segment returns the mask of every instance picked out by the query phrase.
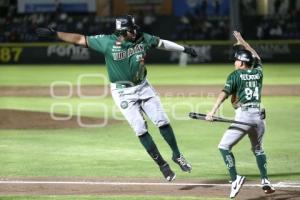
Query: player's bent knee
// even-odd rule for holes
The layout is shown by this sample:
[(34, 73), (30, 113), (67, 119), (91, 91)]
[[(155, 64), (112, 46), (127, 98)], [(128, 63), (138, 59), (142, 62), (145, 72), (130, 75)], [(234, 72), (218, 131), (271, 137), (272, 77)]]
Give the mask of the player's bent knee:
[(168, 126), (170, 124), (168, 120), (159, 120), (155, 122), (155, 126), (160, 128), (166, 126)]
[(132, 120), (128, 121), (131, 127), (134, 131), (137, 137), (138, 136), (144, 134), (146, 131), (147, 133), (147, 125), (144, 119), (142, 118), (137, 118), (133, 119), (130, 119)]
[(143, 129), (135, 129), (135, 131), (134, 129), (136, 136), (140, 136), (146, 133), (147, 131), (147, 129), (145, 128), (141, 128)]
[(171, 125), (169, 123), (165, 123), (161, 125), (156, 126), (159, 128), (163, 128), (166, 127)]
[(231, 150), (231, 147), (227, 145), (221, 144), (219, 144), (218, 147), (219, 150)]
[(149, 133), (147, 131), (145, 132), (136, 133), (136, 136), (141, 137), (142, 137), (147, 133)]
[(143, 134), (147, 132), (147, 128), (145, 124), (138, 124), (140, 125), (135, 124), (135, 125), (131, 127), (133, 128), (136, 135), (137, 136), (143, 135)]

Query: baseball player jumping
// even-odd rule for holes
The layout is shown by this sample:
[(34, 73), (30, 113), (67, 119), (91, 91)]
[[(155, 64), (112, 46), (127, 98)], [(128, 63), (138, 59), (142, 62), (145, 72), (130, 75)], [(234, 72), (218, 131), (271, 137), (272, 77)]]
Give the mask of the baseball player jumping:
[(173, 151), (172, 160), (179, 165), (183, 172), (190, 172), (192, 168), (180, 152), (169, 120), (155, 91), (146, 78), (147, 72), (145, 65), (145, 60), (146, 52), (152, 48), (156, 48), (171, 51), (184, 52), (194, 57), (198, 56), (195, 50), (189, 47), (185, 47), (170, 41), (161, 39), (157, 37), (140, 31), (138, 25), (136, 25), (134, 17), (130, 15), (126, 15), (115, 20), (115, 33), (108, 35), (101, 34), (92, 36), (86, 36), (79, 34), (56, 31), (51, 28), (37, 28), (36, 33), (41, 37), (56, 37), (63, 41), (79, 45), (93, 49), (104, 55), (109, 77), (112, 96), (115, 102), (150, 156), (156, 162), (167, 181), (171, 181), (175, 179), (175, 174), (171, 169), (168, 163), (164, 160), (152, 138), (148, 131), (146, 122), (143, 115), (146, 115), (158, 127), (161, 134)]
[(261, 101), (261, 93), (263, 78), (263, 74), (261, 60), (256, 51), (244, 40), (239, 32), (234, 31), (233, 34), (237, 40), (237, 47), (243, 47), (235, 52), (234, 59), (235, 70), (228, 77), (224, 88), (218, 97), (215, 104), (212, 109), (207, 115), (206, 120), (213, 121), (213, 116), (225, 99), (232, 95), (232, 103), (235, 109), (235, 120), (257, 124), (256, 128), (251, 127), (246, 125), (232, 124), (224, 134), (218, 146), (229, 172), (232, 182), (230, 196), (230, 198), (234, 198), (240, 190), (245, 180), (245, 176), (238, 175), (235, 165), (235, 159), (231, 149), (235, 145), (247, 134), (251, 142), (253, 152), (255, 156), (260, 173), (262, 190), (267, 194), (275, 192), (275, 190), (268, 179), (266, 164), (266, 156), (262, 146), (263, 138), (265, 130), (265, 113), (261, 111), (260, 103)]

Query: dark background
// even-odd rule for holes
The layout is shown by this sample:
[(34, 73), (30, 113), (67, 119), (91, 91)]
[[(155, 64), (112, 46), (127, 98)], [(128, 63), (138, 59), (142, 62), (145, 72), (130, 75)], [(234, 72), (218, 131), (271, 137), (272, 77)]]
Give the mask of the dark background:
[[(237, 30), (255, 47), (265, 61), (270, 62), (299, 62), (300, 28), (300, 0), (179, 0), (83, 0), (72, 3), (61, 0), (0, 0), (0, 64), (17, 63), (104, 63), (103, 56), (95, 52), (71, 45), (67, 45), (58, 41), (38, 38), (35, 33), (35, 28), (50, 26), (60, 31), (81, 33), (85, 35), (110, 34), (114, 32), (114, 17), (129, 13), (135, 16), (138, 23), (144, 32), (156, 35), (164, 39), (171, 40), (186, 45), (191, 45), (197, 49), (199, 57), (195, 59), (189, 59), (189, 63), (218, 62), (227, 62), (231, 55), (232, 37), (232, 31)], [(154, 50), (148, 55), (147, 63), (177, 63), (179, 54)]]

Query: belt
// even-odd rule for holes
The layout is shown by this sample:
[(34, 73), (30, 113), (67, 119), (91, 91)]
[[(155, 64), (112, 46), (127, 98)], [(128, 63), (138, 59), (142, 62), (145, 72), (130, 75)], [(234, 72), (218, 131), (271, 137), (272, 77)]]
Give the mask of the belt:
[(242, 112), (243, 111), (247, 111), (252, 110), (252, 111), (256, 110), (260, 110), (260, 108), (258, 107), (241, 107)]
[(238, 107), (242, 107), (240, 108), (244, 111), (248, 111), (246, 110), (254, 108), (260, 109), (260, 104), (258, 103), (245, 103), (247, 104), (242, 104)]
[(129, 81), (123, 81), (125, 82), (120, 81), (115, 83), (111, 83), (115, 86), (113, 87), (117, 89), (127, 88), (134, 87), (138, 85), (140, 85), (144, 82), (146, 81), (144, 80), (142, 80), (142, 81), (134, 83)]
[(116, 87), (117, 89), (126, 88), (137, 86), (135, 84), (131, 83), (116, 83)]

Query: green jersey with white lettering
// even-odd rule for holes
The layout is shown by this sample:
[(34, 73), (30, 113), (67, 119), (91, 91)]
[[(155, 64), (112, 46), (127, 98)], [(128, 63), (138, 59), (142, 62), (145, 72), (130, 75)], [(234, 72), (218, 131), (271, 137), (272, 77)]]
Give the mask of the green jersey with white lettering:
[(223, 91), (227, 93), (228, 95), (232, 95), (232, 97), (231, 101), (234, 107), (238, 107), (240, 105), (258, 105), (261, 101), (261, 93), (263, 81), (263, 73), (262, 68), (261, 61), (255, 58), (254, 67), (250, 69), (239, 69), (232, 72), (227, 78)]
[(107, 65), (109, 79), (111, 83), (118, 82), (130, 82), (136, 84), (140, 83), (141, 81), (145, 79), (147, 73), (144, 62), (144, 58), (147, 50), (158, 45), (159, 39), (158, 37), (145, 33), (141, 33), (141, 35), (136, 42), (124, 41), (120, 42), (117, 35), (113, 34), (109, 35), (103, 35), (87, 36), (87, 41), (88, 47), (102, 53), (105, 57), (106, 67)]

